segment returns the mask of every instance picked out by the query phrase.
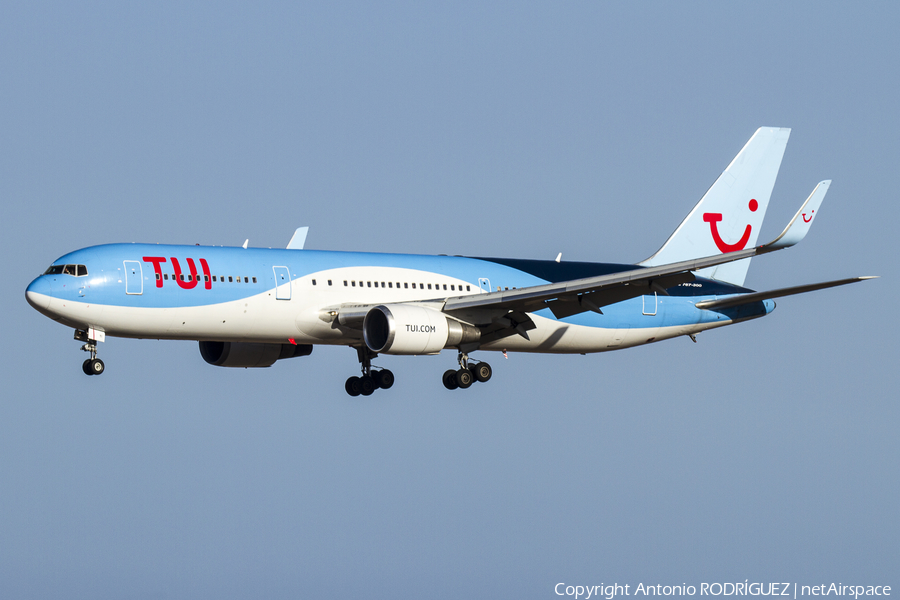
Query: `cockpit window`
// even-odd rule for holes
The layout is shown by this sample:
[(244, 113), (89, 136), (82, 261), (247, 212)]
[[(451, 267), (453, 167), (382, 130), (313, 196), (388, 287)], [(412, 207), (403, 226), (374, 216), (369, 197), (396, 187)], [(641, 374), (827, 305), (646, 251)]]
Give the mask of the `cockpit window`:
[(83, 277), (89, 275), (85, 265), (77, 265), (69, 264), (67, 265), (52, 265), (45, 271), (44, 275), (52, 275), (65, 274), (79, 277)]

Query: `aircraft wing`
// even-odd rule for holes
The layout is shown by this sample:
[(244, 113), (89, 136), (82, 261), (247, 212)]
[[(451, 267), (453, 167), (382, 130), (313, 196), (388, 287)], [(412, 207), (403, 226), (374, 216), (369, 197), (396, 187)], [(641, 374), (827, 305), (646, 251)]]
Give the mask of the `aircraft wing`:
[[(602, 314), (602, 307), (655, 291), (665, 296), (666, 288), (693, 281), (695, 277), (692, 271), (764, 254), (792, 246), (804, 239), (831, 181), (822, 181), (813, 191), (781, 234), (772, 242), (747, 249), (650, 267), (640, 267), (611, 274), (515, 289), (438, 299), (421, 302), (461, 320), (470, 322), (482, 328), (482, 342), (517, 334), (527, 337), (527, 331), (536, 327), (527, 313), (549, 307), (558, 319), (590, 310)], [(852, 283), (867, 278), (853, 278), (844, 280), (757, 293), (736, 295), (732, 298), (699, 303), (698, 308), (713, 309)], [(346, 305), (337, 310), (341, 324), (353, 328), (360, 328), (365, 315), (372, 306)]]
[(559, 319), (588, 310), (600, 312), (603, 306), (646, 294), (653, 290), (664, 295), (666, 288), (695, 280), (693, 271), (755, 256), (790, 247), (802, 240), (809, 230), (816, 211), (821, 204), (831, 181), (824, 181), (819, 183), (781, 234), (770, 243), (748, 249), (651, 267), (638, 267), (632, 270), (594, 277), (476, 295), (449, 298), (444, 302), (443, 312), (468, 311), (475, 309), (499, 308), (519, 312), (530, 312), (549, 307)]

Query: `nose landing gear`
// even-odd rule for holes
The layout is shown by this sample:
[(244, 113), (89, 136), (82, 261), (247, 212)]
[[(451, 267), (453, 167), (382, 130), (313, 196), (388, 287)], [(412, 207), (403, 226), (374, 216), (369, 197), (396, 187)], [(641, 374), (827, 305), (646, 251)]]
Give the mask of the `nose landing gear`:
[(90, 353), (90, 358), (85, 360), (82, 365), (83, 372), (87, 375), (99, 375), (103, 373), (105, 369), (105, 365), (101, 359), (97, 358), (97, 345), (98, 341), (102, 341), (89, 336), (89, 333), (82, 330), (75, 330), (74, 339), (85, 342), (81, 350)]
[(467, 389), (475, 382), (487, 382), (492, 376), (492, 370), (489, 364), (485, 362), (479, 362), (473, 365), (469, 366), (469, 359), (467, 353), (459, 352), (458, 361), (460, 366), (460, 370), (449, 370), (444, 373), (442, 377), (443, 384), (448, 390), (461, 389)]
[(362, 377), (353, 376), (347, 379), (345, 383), (345, 391), (351, 396), (355, 397), (360, 395), (367, 396), (371, 395), (377, 389), (389, 389), (394, 383), (395, 379), (393, 373), (387, 369), (373, 370), (371, 364), (371, 359), (377, 357), (377, 354), (372, 352), (366, 347), (358, 347), (357, 350), (362, 372)]

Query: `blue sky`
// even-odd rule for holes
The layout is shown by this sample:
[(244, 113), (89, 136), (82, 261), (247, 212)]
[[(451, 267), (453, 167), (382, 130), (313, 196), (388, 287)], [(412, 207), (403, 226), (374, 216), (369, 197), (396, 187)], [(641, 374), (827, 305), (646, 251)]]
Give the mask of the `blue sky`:
[[(8, 3), (0, 25), (0, 194), (7, 272), (1, 283), (7, 322), (0, 366), (6, 392), (0, 406), (0, 577), (10, 598), (183, 598), (322, 597), (552, 598), (555, 583), (683, 583), (755, 580), (898, 585), (898, 322), (888, 300), (899, 292), (892, 250), (899, 218), (894, 175), (898, 161), (897, 9), (892, 4), (784, 3), (383, 3), (311, 4), (279, 3)], [(439, 378), (456, 357), (380, 357), (399, 379), (393, 389), (364, 400), (347, 398), (342, 381), (357, 370), (355, 352), (333, 347), (259, 371), (206, 366), (193, 343), (109, 339), (101, 348), (108, 372), (87, 379), (73, 333), (33, 311), (23, 300), (26, 284), (63, 253), (97, 243), (134, 241), (284, 247), (296, 226), (310, 225), (307, 248), (375, 251), (633, 262), (653, 254), (759, 125), (794, 128), (760, 239), (776, 236), (820, 179), (835, 180), (812, 232), (801, 246), (753, 261), (746, 285), (765, 289), (858, 275), (882, 275), (879, 280), (782, 300), (767, 319), (646, 347), (585, 357), (493, 356), (494, 379), (463, 394), (444, 391)]]

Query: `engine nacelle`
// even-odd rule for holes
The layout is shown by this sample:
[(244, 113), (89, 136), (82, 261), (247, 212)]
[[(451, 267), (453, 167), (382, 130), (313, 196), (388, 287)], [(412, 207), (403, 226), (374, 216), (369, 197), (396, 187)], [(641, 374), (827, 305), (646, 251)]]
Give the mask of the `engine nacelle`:
[(449, 318), (441, 312), (426, 307), (404, 304), (378, 305), (367, 312), (363, 325), (363, 334), (364, 340), (369, 349), (378, 353), (411, 355), (434, 354), (447, 347), (454, 347), (462, 343), (473, 342), (480, 339), (480, 329)]
[(200, 341), (199, 346), (202, 357), (209, 364), (217, 366), (250, 368), (257, 367), (269, 367), (278, 360), (312, 354), (313, 345), (271, 344), (257, 343)]

